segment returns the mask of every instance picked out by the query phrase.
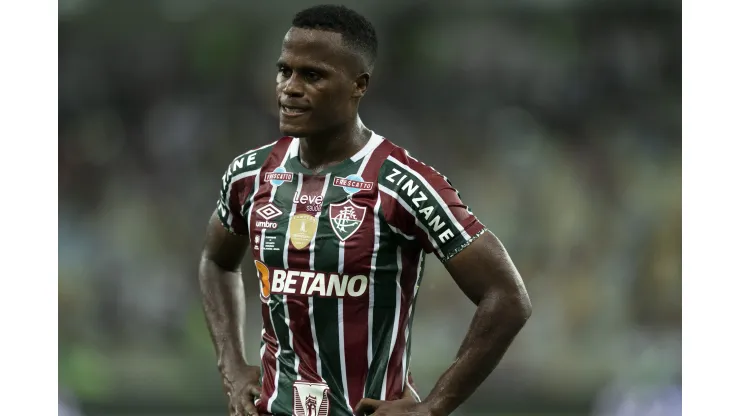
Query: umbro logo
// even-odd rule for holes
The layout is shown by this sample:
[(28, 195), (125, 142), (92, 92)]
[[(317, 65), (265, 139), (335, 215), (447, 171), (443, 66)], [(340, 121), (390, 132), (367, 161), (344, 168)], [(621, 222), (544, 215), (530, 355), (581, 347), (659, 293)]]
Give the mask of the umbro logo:
[(254, 211), (265, 220), (270, 220), (279, 216), (283, 213), (275, 206), (271, 203), (268, 204)]

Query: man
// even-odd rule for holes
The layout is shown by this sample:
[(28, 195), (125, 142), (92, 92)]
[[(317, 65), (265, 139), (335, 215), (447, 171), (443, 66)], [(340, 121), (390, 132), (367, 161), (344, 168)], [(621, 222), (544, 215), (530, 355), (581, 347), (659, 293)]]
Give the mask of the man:
[[(342, 6), (315, 6), (297, 14), (284, 40), (277, 66), (277, 101), (283, 138), (237, 157), (224, 173), (218, 207), (210, 221), (200, 265), (200, 279), (206, 315), (233, 415), (262, 414), (319, 416), (361, 414), (390, 415), (447, 415), (460, 405), (491, 372), (530, 315), (530, 302), (522, 281), (500, 242), (472, 215), (445, 177), (361, 124), (357, 107), (369, 84), (377, 51), (377, 39), (372, 25), (360, 15)], [(478, 307), (456, 359), (424, 400), (415, 399), (409, 374), (411, 331), (415, 301), (427, 252), (437, 255), (458, 285)], [(246, 250), (253, 254), (262, 303), (261, 366), (251, 366), (244, 359), (243, 317), (245, 313), (240, 265)]]

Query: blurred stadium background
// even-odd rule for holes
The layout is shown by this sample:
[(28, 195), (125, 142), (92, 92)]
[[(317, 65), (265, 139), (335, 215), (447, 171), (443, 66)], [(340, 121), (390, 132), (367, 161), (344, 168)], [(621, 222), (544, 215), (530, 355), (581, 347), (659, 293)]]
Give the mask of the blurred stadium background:
[[(456, 415), (675, 415), (681, 412), (681, 2), (665, 0), (583, 0), (458, 1), (356, 0), (343, 2), (370, 17), (379, 31), (381, 58), (361, 112), (364, 122), (449, 176), (473, 211), (503, 240), (526, 281), (534, 306), (534, 315), (497, 370)], [(293, 13), (317, 2), (222, 0), (59, 0), (59, 365), (60, 415), (113, 416), (226, 415), (226, 407), (200, 305), (196, 271), (206, 220), (214, 208), (222, 172), (236, 154), (278, 138), (274, 100), (274, 62)], [(426, 273), (414, 329), (412, 370), (422, 393), (427, 393), (454, 356), (474, 310), (436, 260)], [(256, 363), (259, 331), (257, 285), (249, 284), (252, 268), (246, 266), (250, 340), (247, 358)]]

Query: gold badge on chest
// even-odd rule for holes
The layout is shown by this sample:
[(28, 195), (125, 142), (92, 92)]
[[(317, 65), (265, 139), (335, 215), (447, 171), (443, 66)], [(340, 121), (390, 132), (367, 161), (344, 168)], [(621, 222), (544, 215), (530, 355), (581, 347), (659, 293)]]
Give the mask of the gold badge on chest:
[(300, 250), (308, 246), (314, 237), (317, 231), (317, 226), (318, 222), (317, 218), (312, 215), (304, 213), (300, 213), (292, 216), (290, 220), (289, 228), (290, 240), (294, 247)]

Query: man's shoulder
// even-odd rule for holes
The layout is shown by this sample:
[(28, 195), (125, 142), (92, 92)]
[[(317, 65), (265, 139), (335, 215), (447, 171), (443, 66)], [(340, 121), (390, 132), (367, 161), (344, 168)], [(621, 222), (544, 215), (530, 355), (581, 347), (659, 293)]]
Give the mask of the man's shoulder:
[(282, 137), (282, 138), (261, 146), (250, 149), (234, 158), (230, 164), (227, 173), (231, 176), (236, 176), (254, 173), (266, 164), (268, 160), (274, 153), (279, 152), (285, 153), (288, 147), (293, 140), (293, 137)]
[(421, 183), (427, 186), (435, 187), (439, 186), (444, 182), (449, 184), (448, 179), (433, 167), (420, 160), (415, 157), (406, 149), (400, 146), (393, 144), (394, 148), (384, 162), (381, 168), (378, 180), (387, 186), (395, 187), (400, 186), (408, 179)]

